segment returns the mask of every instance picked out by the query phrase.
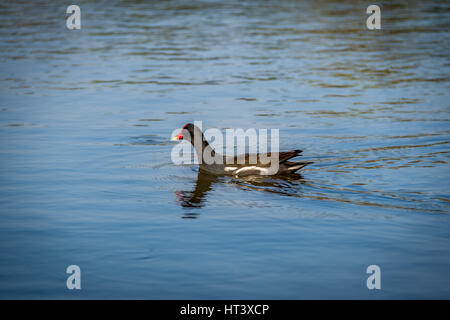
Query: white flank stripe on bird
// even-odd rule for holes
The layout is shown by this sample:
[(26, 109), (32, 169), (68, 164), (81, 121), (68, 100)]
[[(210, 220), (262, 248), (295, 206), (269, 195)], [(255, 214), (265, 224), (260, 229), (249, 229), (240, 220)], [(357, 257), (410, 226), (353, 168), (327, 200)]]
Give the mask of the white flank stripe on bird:
[(237, 175), (241, 172), (243, 172), (251, 170), (260, 170), (258, 171), (263, 172), (267, 174), (268, 173), (268, 169), (267, 168), (263, 168), (254, 166), (250, 166), (248, 167), (244, 167), (239, 169), (234, 173)]

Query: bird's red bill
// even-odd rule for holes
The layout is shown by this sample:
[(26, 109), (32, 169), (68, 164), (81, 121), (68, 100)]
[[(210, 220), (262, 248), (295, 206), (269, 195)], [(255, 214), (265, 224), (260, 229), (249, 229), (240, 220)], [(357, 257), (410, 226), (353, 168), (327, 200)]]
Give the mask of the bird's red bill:
[(183, 139), (182, 132), (179, 133), (179, 134), (172, 138), (172, 140), (177, 141), (178, 140), (182, 140)]

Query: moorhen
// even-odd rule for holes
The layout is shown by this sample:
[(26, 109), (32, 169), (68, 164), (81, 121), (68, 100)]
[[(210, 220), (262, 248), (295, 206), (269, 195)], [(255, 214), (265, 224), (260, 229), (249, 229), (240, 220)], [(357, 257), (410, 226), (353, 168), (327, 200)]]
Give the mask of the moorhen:
[[(313, 162), (298, 162), (286, 161), (301, 154), (302, 150), (295, 150), (276, 153), (256, 154), (246, 154), (233, 157), (228, 157), (224, 155), (216, 154), (205, 138), (202, 131), (193, 124), (189, 123), (184, 126), (179, 134), (171, 139), (174, 140), (187, 140), (193, 145), (200, 163), (199, 169), (217, 175), (230, 175), (240, 177), (254, 175), (276, 175), (293, 173)], [(196, 137), (201, 137), (201, 145), (198, 143), (194, 143)], [(272, 161), (276, 160), (278, 165), (273, 166), (267, 159)], [(211, 162), (211, 156), (216, 159), (221, 158), (221, 161), (217, 161)], [(261, 158), (265, 158), (266, 161), (261, 161)]]

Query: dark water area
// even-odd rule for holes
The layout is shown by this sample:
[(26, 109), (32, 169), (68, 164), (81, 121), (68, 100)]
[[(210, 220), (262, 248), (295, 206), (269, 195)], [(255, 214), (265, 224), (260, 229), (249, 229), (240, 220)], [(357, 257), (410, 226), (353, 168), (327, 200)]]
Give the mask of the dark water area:
[[(335, 298), (345, 299), (450, 298), (450, 224), (449, 3), (428, 1), (380, 2), (382, 30), (367, 30), (367, 2), (358, 1), (80, 1), (82, 30), (66, 29), (66, 1), (3, 1), (0, 10), (0, 298), (274, 299)], [(314, 161), (298, 175), (281, 178), (246, 178), (218, 177), (200, 173), (196, 165), (176, 165), (171, 162), (172, 131), (192, 121), (202, 121), (204, 128), (279, 128), (281, 150), (303, 149), (301, 160)], [(66, 289), (66, 266), (77, 264), (82, 270), (82, 290)], [(382, 290), (368, 290), (366, 267), (378, 264), (382, 275)]]

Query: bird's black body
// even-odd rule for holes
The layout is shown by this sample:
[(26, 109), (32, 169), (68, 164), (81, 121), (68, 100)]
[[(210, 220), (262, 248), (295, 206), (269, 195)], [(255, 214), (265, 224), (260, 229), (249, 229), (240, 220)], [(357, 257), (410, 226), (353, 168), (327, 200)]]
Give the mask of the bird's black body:
[[(193, 145), (200, 163), (200, 170), (217, 175), (230, 175), (240, 177), (254, 175), (275, 175), (292, 173), (304, 167), (311, 162), (297, 162), (287, 160), (300, 155), (301, 150), (295, 150), (276, 153), (256, 154), (249, 154), (239, 155), (235, 157), (227, 157), (223, 155), (216, 154), (205, 138), (201, 130), (193, 124), (186, 124), (183, 128), (181, 133), (177, 136), (177, 140), (188, 140)], [(210, 161), (213, 158), (220, 161)], [(270, 158), (270, 162), (266, 161)]]

